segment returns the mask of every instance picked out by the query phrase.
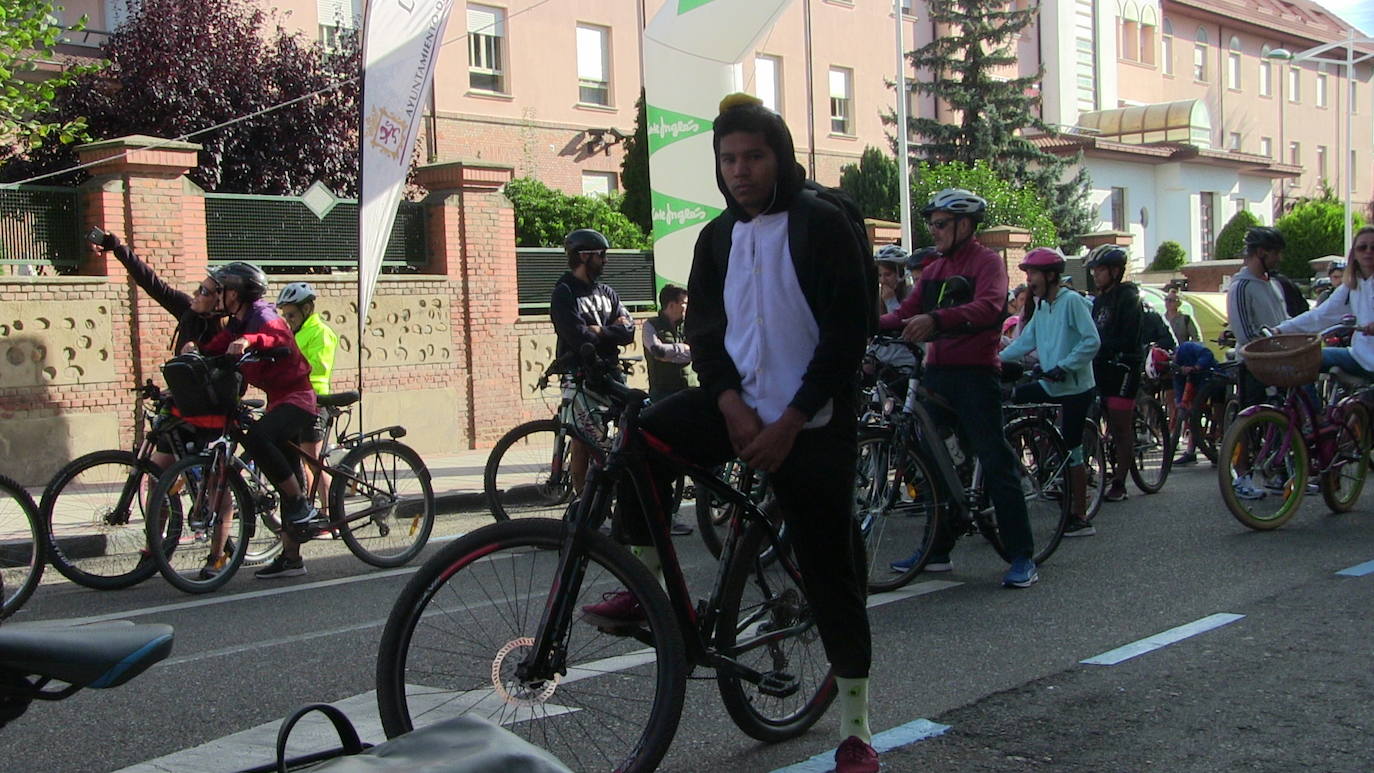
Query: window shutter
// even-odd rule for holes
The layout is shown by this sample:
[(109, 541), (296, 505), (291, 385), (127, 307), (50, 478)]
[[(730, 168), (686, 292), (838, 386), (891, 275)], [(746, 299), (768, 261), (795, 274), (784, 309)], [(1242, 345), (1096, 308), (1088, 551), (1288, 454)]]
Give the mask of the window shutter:
[(504, 14), (498, 9), (482, 6), (468, 5), (467, 10), (467, 32), (497, 37), (504, 37)]
[(605, 36), (604, 31), (588, 27), (578, 26), (576, 31), (577, 61), (578, 75), (579, 79), (600, 82), (608, 81), (605, 70), (604, 46)]

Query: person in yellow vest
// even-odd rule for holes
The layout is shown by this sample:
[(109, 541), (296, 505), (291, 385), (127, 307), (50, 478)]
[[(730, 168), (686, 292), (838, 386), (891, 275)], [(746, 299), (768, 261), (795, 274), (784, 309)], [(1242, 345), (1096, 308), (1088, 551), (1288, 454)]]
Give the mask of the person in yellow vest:
[[(295, 282), (287, 285), (280, 292), (277, 301), (278, 311), (294, 333), (296, 344), (311, 367), (309, 378), (312, 387), (317, 395), (330, 394), (330, 383), (339, 336), (315, 314), (316, 291), (308, 282)], [(324, 409), (320, 409), (315, 425), (300, 438), (301, 448), (317, 458), (324, 441)], [(325, 475), (321, 481), (319, 491), (322, 500), (327, 496), (329, 480)], [(303, 466), (308, 485), (314, 471), (307, 465)]]

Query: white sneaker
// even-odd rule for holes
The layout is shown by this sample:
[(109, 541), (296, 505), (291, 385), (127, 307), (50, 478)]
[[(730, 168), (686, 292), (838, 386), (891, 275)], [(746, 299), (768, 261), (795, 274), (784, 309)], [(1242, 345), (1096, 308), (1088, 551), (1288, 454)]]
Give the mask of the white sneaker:
[(1256, 486), (1253, 480), (1252, 475), (1248, 473), (1237, 477), (1233, 484), (1233, 488), (1236, 494), (1240, 499), (1249, 500), (1257, 500), (1262, 499), (1267, 495), (1263, 489)]

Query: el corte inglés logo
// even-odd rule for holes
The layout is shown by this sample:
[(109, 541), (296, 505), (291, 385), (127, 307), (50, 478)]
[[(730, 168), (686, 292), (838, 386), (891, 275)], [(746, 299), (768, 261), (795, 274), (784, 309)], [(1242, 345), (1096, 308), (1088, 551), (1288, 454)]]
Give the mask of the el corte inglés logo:
[(711, 130), (714, 123), (710, 120), (666, 110), (650, 105), (647, 109), (648, 124), (647, 129), (651, 153), (680, 140), (689, 138)]

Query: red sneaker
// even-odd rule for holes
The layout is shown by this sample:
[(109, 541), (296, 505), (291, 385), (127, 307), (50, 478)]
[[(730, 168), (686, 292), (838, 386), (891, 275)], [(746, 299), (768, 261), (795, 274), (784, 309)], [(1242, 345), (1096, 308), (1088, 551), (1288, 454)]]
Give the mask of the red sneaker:
[(603, 593), (603, 600), (597, 603), (583, 606), (582, 611), (587, 619), (594, 624), (616, 626), (633, 625), (643, 622), (646, 618), (642, 607), (636, 596), (625, 590)]
[(856, 736), (850, 736), (841, 743), (836, 751), (834, 773), (878, 773), (880, 767), (877, 753), (872, 747)]

